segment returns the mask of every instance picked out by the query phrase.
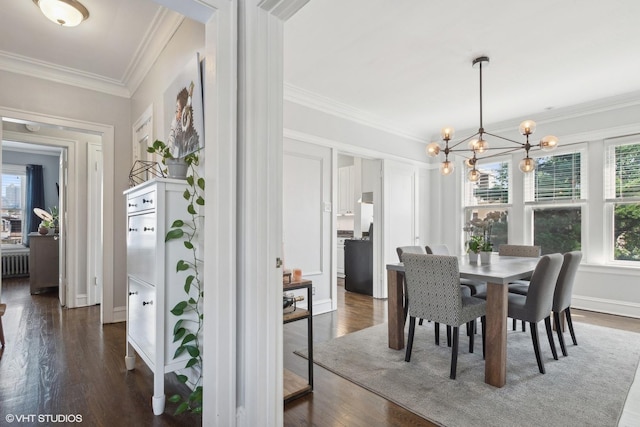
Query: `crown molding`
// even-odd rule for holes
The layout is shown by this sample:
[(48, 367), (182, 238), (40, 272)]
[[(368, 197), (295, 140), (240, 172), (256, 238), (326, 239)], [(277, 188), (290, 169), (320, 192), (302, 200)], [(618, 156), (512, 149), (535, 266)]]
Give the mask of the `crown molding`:
[(370, 113), (307, 90), (298, 87), (284, 82), (284, 99), (288, 101), (332, 115), (389, 133), (397, 135), (407, 139), (423, 143), (428, 143), (425, 139), (417, 135), (408, 132), (376, 115)]
[(174, 35), (184, 20), (184, 16), (163, 7), (161, 7), (156, 14), (125, 72), (122, 80), (128, 89), (130, 96), (136, 91), (165, 47)]
[(0, 51), (0, 70), (2, 70), (69, 85), (101, 92), (116, 96), (125, 97), (130, 97), (129, 90), (122, 82), (92, 73), (84, 72), (72, 68), (66, 67), (4, 51)]
[(4, 51), (0, 51), (0, 70), (6, 71), (100, 92), (119, 97), (130, 98), (141, 83), (166, 45), (173, 36), (183, 21), (183, 16), (165, 8), (160, 8), (154, 17), (145, 35), (137, 49), (121, 80), (113, 79), (96, 74), (82, 71)]

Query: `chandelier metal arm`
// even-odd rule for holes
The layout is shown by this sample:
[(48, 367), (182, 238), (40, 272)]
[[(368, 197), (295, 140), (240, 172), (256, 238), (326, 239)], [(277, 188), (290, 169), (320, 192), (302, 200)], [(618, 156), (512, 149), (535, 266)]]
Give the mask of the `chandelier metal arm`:
[(487, 132), (483, 132), (487, 135), (489, 135), (495, 138), (501, 139), (509, 142), (517, 144), (521, 146), (525, 146), (527, 144), (520, 142), (507, 138), (494, 134)]
[[(468, 137), (457, 142), (450, 147), (450, 151), (454, 149), (461, 144), (466, 142), (470, 140), (481, 133), (482, 132), (476, 132), (476, 133)], [(460, 151), (459, 149), (458, 151)]]

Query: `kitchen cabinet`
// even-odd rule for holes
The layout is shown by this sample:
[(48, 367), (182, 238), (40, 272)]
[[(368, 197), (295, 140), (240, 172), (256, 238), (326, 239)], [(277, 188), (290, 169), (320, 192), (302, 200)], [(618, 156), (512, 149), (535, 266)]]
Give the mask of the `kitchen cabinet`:
[(346, 166), (338, 169), (338, 214), (343, 215), (351, 215), (354, 213), (355, 199), (355, 166)]
[(164, 384), (164, 374), (184, 368), (190, 356), (186, 353), (175, 360), (174, 354), (180, 342), (173, 343), (173, 329), (178, 318), (169, 312), (178, 302), (187, 299), (182, 286), (176, 286), (177, 283), (184, 283), (184, 278), (176, 276), (175, 266), (179, 259), (188, 259), (192, 256), (189, 250), (185, 248), (181, 239), (165, 242), (165, 237), (173, 221), (187, 216), (187, 202), (182, 195), (187, 188), (185, 180), (167, 179), (158, 179), (143, 183), (124, 192), (127, 206), (127, 309), (126, 335), (127, 345), (125, 361), (127, 370), (134, 370), (136, 352), (154, 374), (152, 406), (155, 415), (163, 414), (165, 405)]
[(312, 294), (312, 281), (304, 279), (297, 281), (289, 282), (283, 282), (283, 291), (286, 292), (299, 289), (305, 289), (307, 294), (307, 310), (297, 308), (294, 312), (283, 313), (283, 323), (285, 324), (296, 321), (303, 320), (307, 320), (308, 370), (307, 380), (285, 368), (283, 370), (283, 386), (284, 402), (287, 402), (310, 392), (313, 391), (313, 330), (312, 311), (313, 307)]

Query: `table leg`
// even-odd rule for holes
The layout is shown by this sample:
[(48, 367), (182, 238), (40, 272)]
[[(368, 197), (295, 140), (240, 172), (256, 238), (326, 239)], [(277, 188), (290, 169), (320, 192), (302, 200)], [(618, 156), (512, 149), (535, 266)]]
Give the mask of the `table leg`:
[(388, 270), (387, 274), (388, 294), (388, 346), (393, 349), (400, 350), (404, 348), (404, 316), (402, 304), (403, 298), (403, 293), (402, 284), (403, 276), (401, 272)]
[(487, 288), (486, 339), (485, 382), (496, 387), (503, 387), (506, 383), (506, 363), (507, 355), (506, 350), (507, 336), (508, 288), (506, 285), (494, 283), (488, 283)]

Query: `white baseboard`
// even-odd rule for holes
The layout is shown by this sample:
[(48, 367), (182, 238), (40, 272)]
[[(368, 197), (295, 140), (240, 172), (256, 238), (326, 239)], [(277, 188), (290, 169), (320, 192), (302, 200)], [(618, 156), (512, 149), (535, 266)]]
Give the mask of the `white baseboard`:
[(599, 312), (635, 318), (640, 318), (640, 304), (623, 301), (598, 298), (576, 295), (572, 296), (572, 302), (571, 307), (573, 308)]
[(324, 299), (326, 300), (314, 301), (313, 308), (313, 314), (316, 315), (325, 313), (333, 311), (332, 307), (332, 303), (331, 299)]
[(118, 307), (114, 307), (113, 312), (113, 323), (121, 322), (125, 322), (126, 320), (126, 306), (122, 306)]
[(75, 307), (84, 307), (88, 306), (88, 298), (87, 294), (77, 294), (75, 300)]

